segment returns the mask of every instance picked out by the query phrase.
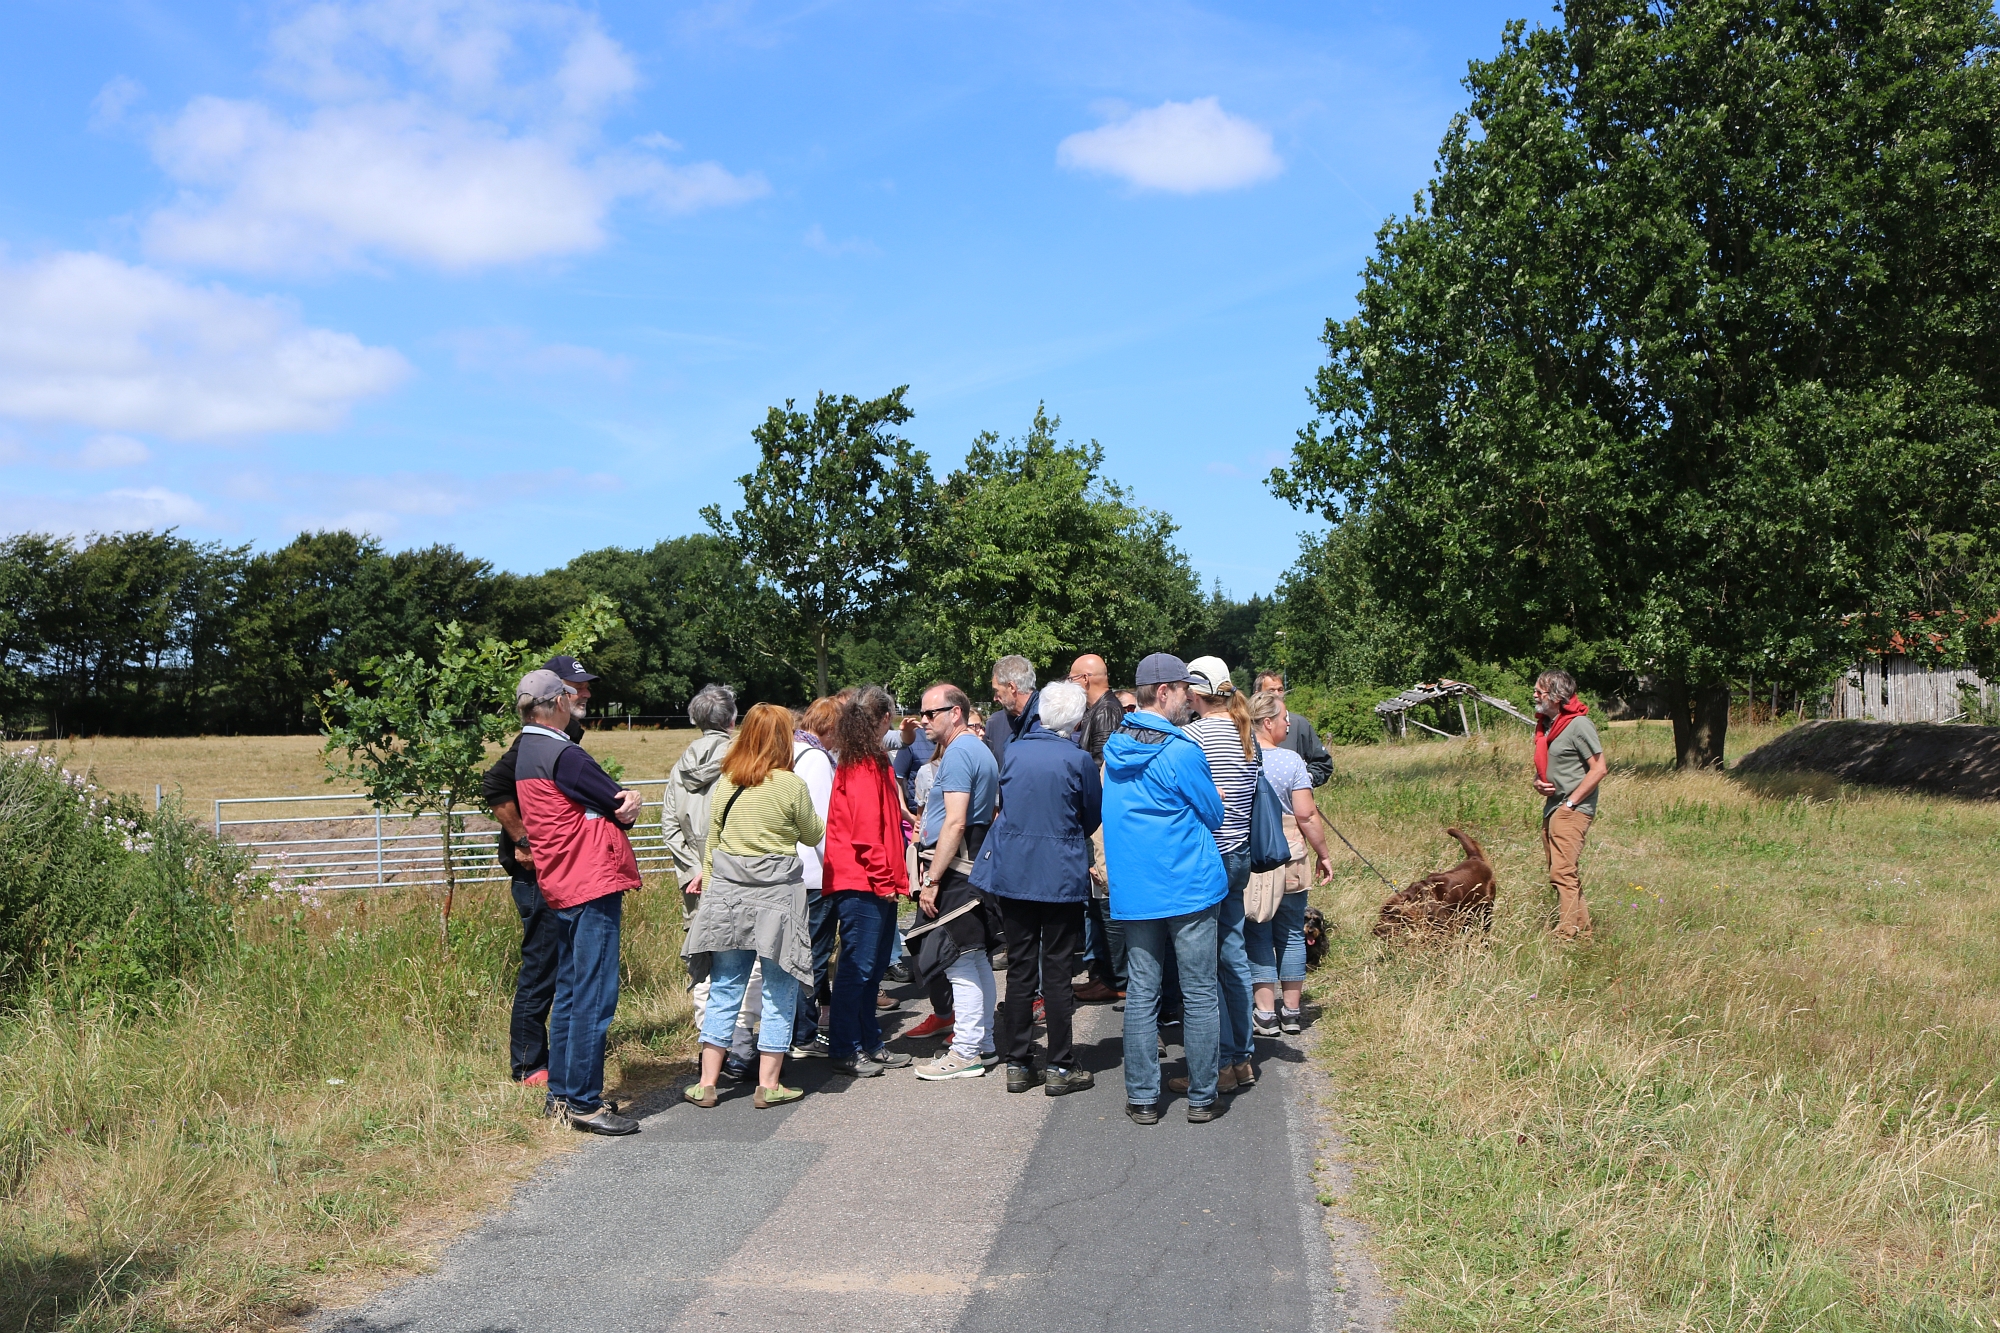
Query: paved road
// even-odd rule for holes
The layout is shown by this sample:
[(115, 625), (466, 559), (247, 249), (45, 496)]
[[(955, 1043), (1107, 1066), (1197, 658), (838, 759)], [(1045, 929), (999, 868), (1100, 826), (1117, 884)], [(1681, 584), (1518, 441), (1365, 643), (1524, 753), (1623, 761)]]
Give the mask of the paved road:
[[(1002, 1077), (922, 1084), (907, 1069), (860, 1082), (834, 1077), (820, 1061), (788, 1061), (788, 1075), (812, 1094), (787, 1109), (756, 1112), (745, 1090), (708, 1113), (666, 1099), (636, 1108), (645, 1131), (621, 1140), (594, 1140), (518, 1192), (512, 1206), (452, 1247), (434, 1273), (316, 1322), (322, 1333), (492, 1333), (569, 1328), (602, 1333), (754, 1327), (886, 1331), (1067, 1329), (1144, 1330), (1387, 1330), (1390, 1315), (1352, 1229), (1317, 1204), (1312, 1162), (1324, 1147), (1314, 1075), (1295, 1039), (1259, 1042), (1260, 1080), (1212, 1124), (1189, 1125), (1177, 1098), (1157, 1126), (1137, 1127), (1124, 1117), (1118, 1012), (1094, 1006), (1079, 1011), (1078, 1041), (1099, 1086), (1064, 1098), (1006, 1094)], [(906, 1026), (928, 1009), (912, 994), (897, 1015)], [(927, 1057), (936, 1042), (893, 1043)]]

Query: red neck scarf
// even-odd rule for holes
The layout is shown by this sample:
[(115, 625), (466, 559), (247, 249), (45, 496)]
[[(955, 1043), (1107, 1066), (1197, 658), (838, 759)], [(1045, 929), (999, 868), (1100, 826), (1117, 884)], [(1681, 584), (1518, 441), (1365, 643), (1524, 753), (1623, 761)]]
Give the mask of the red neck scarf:
[(1579, 695), (1573, 696), (1562, 705), (1554, 717), (1538, 713), (1536, 722), (1535, 765), (1537, 774), (1543, 781), (1548, 781), (1548, 751), (1551, 743), (1573, 719), (1587, 714), (1587, 705)]

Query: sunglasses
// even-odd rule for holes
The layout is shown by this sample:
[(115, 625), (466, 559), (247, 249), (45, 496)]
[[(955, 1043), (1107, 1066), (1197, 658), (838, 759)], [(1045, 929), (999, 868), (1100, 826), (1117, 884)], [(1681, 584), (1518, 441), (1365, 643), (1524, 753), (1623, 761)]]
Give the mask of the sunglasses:
[(958, 706), (949, 705), (936, 708), (921, 710), (917, 713), (917, 717), (923, 722), (927, 723), (935, 716), (952, 711)]

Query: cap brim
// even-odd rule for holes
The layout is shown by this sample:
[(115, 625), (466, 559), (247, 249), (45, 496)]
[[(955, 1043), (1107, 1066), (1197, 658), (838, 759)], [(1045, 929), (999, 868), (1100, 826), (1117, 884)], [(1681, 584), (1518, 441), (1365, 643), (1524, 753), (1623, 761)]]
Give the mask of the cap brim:
[(561, 677), (571, 683), (579, 683), (597, 680), (599, 676), (593, 673), (579, 672), (578, 674)]

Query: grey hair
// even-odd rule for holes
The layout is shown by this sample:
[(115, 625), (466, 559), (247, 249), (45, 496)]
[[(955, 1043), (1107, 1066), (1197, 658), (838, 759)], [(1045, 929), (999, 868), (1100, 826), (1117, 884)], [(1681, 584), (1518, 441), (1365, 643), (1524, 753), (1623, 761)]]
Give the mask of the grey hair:
[(1536, 679), (1535, 685), (1548, 693), (1555, 704), (1560, 705), (1571, 699), (1577, 693), (1577, 681), (1568, 671), (1557, 668), (1543, 671)]
[(1252, 720), (1259, 722), (1275, 717), (1284, 717), (1287, 711), (1284, 695), (1276, 691), (1262, 690), (1250, 696), (1249, 705)]
[(726, 684), (710, 683), (695, 694), (688, 704), (689, 718), (696, 726), (705, 731), (727, 731), (737, 720), (737, 702), (733, 689)]
[(525, 725), (533, 723), (537, 714), (562, 705), (565, 713), (564, 722), (568, 721), (568, 706), (563, 702), (575, 694), (575, 690), (565, 685), (553, 695), (532, 697), (517, 696), (517, 710), (520, 721)]
[(1059, 734), (1066, 734), (1073, 730), (1085, 713), (1087, 706), (1087, 695), (1082, 687), (1068, 681), (1056, 681), (1042, 688), (1039, 700), (1039, 714), (1044, 727)]
[(1036, 678), (1034, 664), (1022, 655), (1007, 655), (999, 659), (993, 669), (992, 678), (996, 683), (1008, 685), (1025, 693), (1032, 693), (1036, 687)]

